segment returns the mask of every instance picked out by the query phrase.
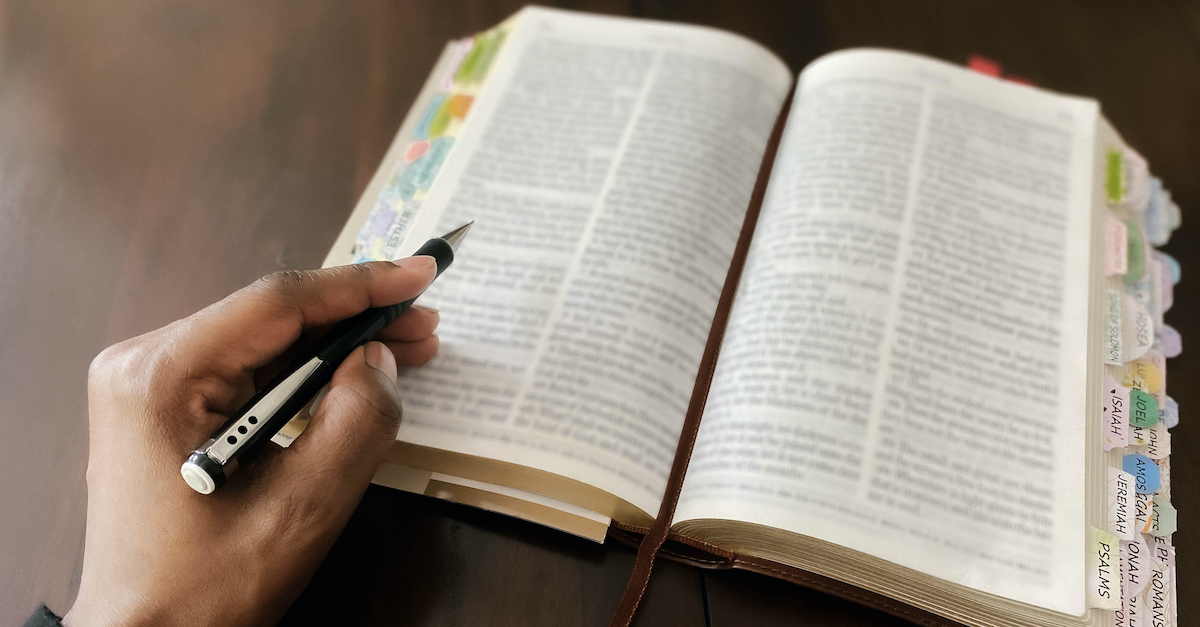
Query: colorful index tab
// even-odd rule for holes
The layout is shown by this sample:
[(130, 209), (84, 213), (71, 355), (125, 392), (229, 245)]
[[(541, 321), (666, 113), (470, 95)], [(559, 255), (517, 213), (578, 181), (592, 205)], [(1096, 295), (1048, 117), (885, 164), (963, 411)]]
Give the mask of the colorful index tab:
[(1133, 540), (1121, 544), (1122, 555), (1126, 561), (1126, 568), (1123, 574), (1123, 591), (1127, 596), (1136, 598), (1145, 588), (1149, 580), (1150, 563), (1152, 559), (1152, 554), (1144, 538), (1139, 534), (1134, 534)]
[(1122, 448), (1127, 446), (1128, 442), (1129, 420), (1128, 416), (1129, 398), (1129, 389), (1121, 385), (1111, 377), (1106, 376), (1104, 382), (1104, 398), (1102, 410), (1104, 417), (1104, 437), (1103, 450), (1108, 451), (1114, 448)]
[(1152, 506), (1153, 494), (1142, 494), (1135, 490), (1135, 531), (1139, 533), (1144, 533), (1148, 531), (1152, 522), (1153, 512)]
[(1167, 428), (1174, 428), (1179, 423), (1178, 403), (1168, 395), (1163, 403), (1160, 407), (1159, 413), (1160, 421), (1164, 423)]
[(1159, 294), (1160, 314), (1171, 309), (1174, 301), (1174, 284), (1171, 279), (1170, 272), (1166, 262), (1156, 250), (1153, 256), (1153, 266), (1157, 267), (1158, 283), (1157, 290)]
[(1177, 625), (1176, 621), (1172, 620), (1174, 616), (1174, 587), (1171, 580), (1173, 557), (1162, 557), (1160, 553), (1173, 554), (1174, 548), (1169, 546), (1161, 547), (1157, 546), (1152, 547), (1153, 557), (1149, 572), (1149, 581), (1143, 596), (1141, 612), (1136, 626), (1149, 625), (1153, 627), (1164, 627)]
[(1158, 498), (1153, 503), (1153, 508), (1154, 514), (1150, 532), (1154, 536), (1159, 537), (1171, 535), (1177, 530), (1177, 511), (1170, 502), (1164, 499)]
[(1136, 388), (1130, 390), (1129, 405), (1129, 424), (1138, 427), (1153, 427), (1158, 421), (1158, 404), (1155, 398), (1148, 392)]
[(1172, 284), (1175, 285), (1179, 283), (1181, 279), (1181, 266), (1175, 258), (1169, 254), (1161, 251), (1156, 251), (1156, 255), (1164, 262), (1166, 268)]
[(1161, 342), (1162, 346), (1163, 355), (1168, 358), (1174, 358), (1181, 354), (1182, 350), (1182, 339), (1180, 334), (1175, 328), (1170, 325), (1164, 324), (1159, 333), (1159, 338)]
[(1127, 176), (1127, 185), (1125, 203), (1127, 207), (1137, 212), (1142, 212), (1146, 210), (1151, 190), (1149, 168), (1145, 158), (1132, 148), (1126, 147), (1124, 153)]
[(1155, 330), (1154, 319), (1144, 305), (1128, 293), (1122, 296), (1121, 318), (1122, 330), (1122, 360), (1126, 362), (1135, 360), (1143, 356), (1152, 346), (1155, 336)]
[(1147, 359), (1137, 359), (1126, 364), (1123, 370), (1123, 379), (1122, 383), (1128, 387), (1141, 390), (1150, 394), (1157, 394), (1163, 388), (1163, 374), (1156, 365)]
[(1110, 365), (1119, 366), (1123, 365), (1123, 324), (1122, 320), (1124, 295), (1120, 290), (1108, 288), (1106, 292), (1107, 314), (1106, 318), (1107, 322), (1106, 337), (1104, 352), (1105, 363)]
[(1002, 76), (1002, 67), (998, 62), (983, 56), (977, 54), (973, 54), (968, 57), (967, 67), (972, 70), (986, 75), (998, 78)]
[(1108, 467), (1108, 497), (1109, 501), (1108, 518), (1108, 530), (1122, 540), (1129, 541), (1133, 540), (1135, 533), (1134, 524), (1135, 512), (1134, 508), (1135, 500), (1133, 488), (1134, 478), (1128, 473), (1116, 468)]
[(1123, 280), (1127, 283), (1133, 283), (1141, 280), (1145, 272), (1146, 255), (1145, 240), (1140, 226), (1135, 220), (1124, 220), (1127, 228), (1127, 250), (1128, 254), (1127, 271)]
[(1128, 270), (1128, 240), (1127, 227), (1125, 223), (1110, 216), (1106, 221), (1105, 246), (1105, 276), (1124, 276)]
[(1119, 555), (1120, 541), (1112, 534), (1089, 526), (1090, 544), (1088, 557), (1089, 579), (1089, 605), (1094, 608), (1107, 609), (1118, 609), (1121, 605)]
[(497, 55), (505, 39), (506, 32), (498, 28), (491, 31), (477, 34), (474, 39), (474, 45), (460, 64), (454, 75), (454, 81), (466, 84), (478, 84), (482, 82), (492, 62)]
[(1171, 436), (1164, 423), (1158, 421), (1153, 427), (1143, 428), (1133, 428), (1138, 435), (1139, 445), (1133, 452), (1144, 455), (1157, 461), (1168, 457), (1171, 449)]
[(1135, 492), (1141, 494), (1152, 494), (1158, 490), (1160, 480), (1159, 467), (1152, 459), (1140, 454), (1128, 454), (1123, 457), (1122, 467), (1124, 471), (1134, 476)]
[(1125, 187), (1123, 167), (1124, 161), (1121, 151), (1114, 149), (1109, 149), (1106, 155), (1105, 190), (1107, 203), (1115, 205), (1121, 203), (1124, 197)]

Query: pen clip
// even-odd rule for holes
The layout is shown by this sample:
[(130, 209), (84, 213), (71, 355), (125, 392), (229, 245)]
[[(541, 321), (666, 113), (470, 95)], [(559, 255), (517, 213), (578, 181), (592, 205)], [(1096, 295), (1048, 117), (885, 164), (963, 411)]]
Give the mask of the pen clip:
[(253, 437), (280, 409), (304, 383), (324, 362), (318, 357), (313, 357), (283, 380), (215, 437), (215, 441), (204, 452), (221, 464), (228, 462), (240, 448), (250, 442)]

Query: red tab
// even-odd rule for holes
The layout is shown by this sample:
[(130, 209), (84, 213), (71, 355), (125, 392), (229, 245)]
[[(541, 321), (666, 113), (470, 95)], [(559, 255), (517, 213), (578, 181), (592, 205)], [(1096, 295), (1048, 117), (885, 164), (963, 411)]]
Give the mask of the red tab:
[(967, 67), (972, 70), (993, 77), (1000, 77), (1002, 73), (1002, 68), (1000, 64), (983, 56), (973, 54), (968, 57)]

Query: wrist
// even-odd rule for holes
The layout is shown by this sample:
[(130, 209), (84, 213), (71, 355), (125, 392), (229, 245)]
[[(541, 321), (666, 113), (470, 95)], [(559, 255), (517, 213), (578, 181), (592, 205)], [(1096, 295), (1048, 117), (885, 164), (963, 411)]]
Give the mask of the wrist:
[(124, 603), (127, 599), (94, 599), (81, 593), (71, 608), (63, 617), (61, 622), (64, 627), (138, 627), (167, 624), (154, 618), (158, 613), (140, 603)]
[[(273, 615), (272, 607), (259, 596), (238, 598), (210, 590), (201, 590), (194, 594), (184, 594), (177, 588), (152, 589), (108, 586), (93, 590), (85, 582), (73, 605), (61, 620), (63, 627), (237, 627), (276, 623), (286, 609), (286, 604)], [(227, 603), (207, 602), (215, 595), (226, 599)]]

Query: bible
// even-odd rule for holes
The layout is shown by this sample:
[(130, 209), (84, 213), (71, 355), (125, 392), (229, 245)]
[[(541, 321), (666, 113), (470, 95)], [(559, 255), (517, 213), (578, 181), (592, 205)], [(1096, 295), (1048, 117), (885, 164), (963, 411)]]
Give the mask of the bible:
[(433, 234), (474, 219), (474, 230), (451, 270), (420, 298), (441, 311), (440, 352), (428, 365), (400, 373), (404, 420), (378, 483), (510, 514), (600, 541), (663, 542), (644, 551), (708, 566), (745, 568), (819, 588), (925, 624), (1077, 626), (1126, 624), (1131, 615), (1173, 621), (1174, 515), (1169, 489), (1169, 432), (1178, 412), (1165, 390), (1165, 359), (1178, 351), (1179, 335), (1163, 321), (1179, 266), (1158, 250), (1180, 219), (1169, 195), (1089, 100), (1004, 81), (911, 53), (863, 48), (825, 54), (796, 75), (777, 56), (746, 38), (709, 28), (529, 7), (490, 31), (448, 44), (328, 257), (326, 266), (397, 258)]

